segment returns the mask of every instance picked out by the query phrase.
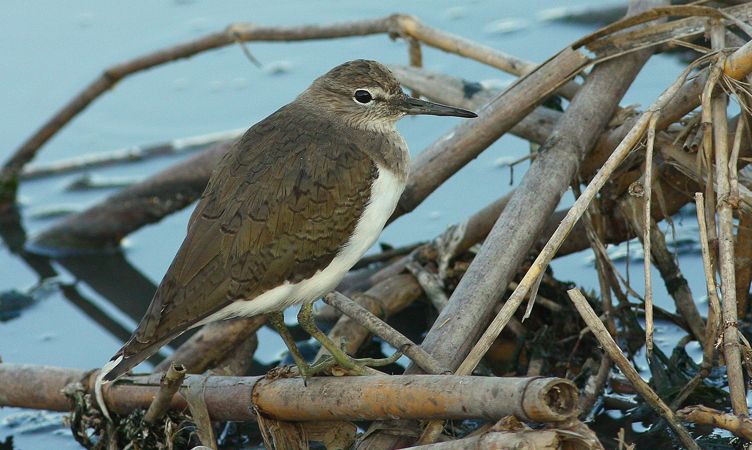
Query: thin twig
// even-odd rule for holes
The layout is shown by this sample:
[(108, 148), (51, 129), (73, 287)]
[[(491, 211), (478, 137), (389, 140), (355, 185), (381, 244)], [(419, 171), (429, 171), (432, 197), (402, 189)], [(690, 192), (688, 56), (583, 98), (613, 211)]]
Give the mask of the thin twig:
[(705, 219), (704, 203), (703, 194), (699, 192), (695, 193), (696, 212), (697, 216), (703, 262), (703, 266), (708, 298), (708, 316), (706, 324), (705, 342), (703, 349), (703, 355), (702, 370), (707, 372), (705, 376), (709, 375), (712, 364), (721, 313), (721, 308), (717, 292), (715, 277), (715, 271), (709, 246), (707, 227)]
[(699, 450), (700, 448), (675, 416), (673, 412), (642, 378), (624, 355), (590, 305), (578, 289), (571, 289), (567, 293), (583, 319), (603, 348), (621, 371), (627, 378), (635, 389), (656, 412), (665, 419), (676, 433), (684, 446), (692, 450)]
[(654, 326), (653, 317), (653, 301), (652, 282), (651, 263), (652, 259), (651, 246), (651, 225), (652, 221), (651, 208), (653, 179), (652, 178), (653, 152), (655, 140), (655, 129), (657, 120), (659, 116), (657, 114), (652, 116), (649, 122), (647, 133), (647, 144), (645, 160), (643, 218), (643, 234), (645, 293), (645, 313), (646, 351), (649, 359), (652, 354)]

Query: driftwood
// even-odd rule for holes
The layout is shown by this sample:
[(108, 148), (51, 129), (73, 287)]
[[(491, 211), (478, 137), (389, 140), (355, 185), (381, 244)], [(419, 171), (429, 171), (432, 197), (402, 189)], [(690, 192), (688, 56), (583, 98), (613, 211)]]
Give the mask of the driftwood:
[(682, 420), (694, 423), (700, 425), (710, 425), (727, 430), (744, 439), (748, 440), (752, 440), (752, 421), (749, 417), (736, 415), (719, 411), (702, 405), (696, 405), (683, 408), (676, 413), (678, 418)]
[[(412, 276), (404, 274), (390, 277), (376, 284), (364, 293), (354, 296), (354, 300), (373, 314), (384, 320), (400, 311), (417, 299), (423, 294), (420, 286)], [(355, 354), (371, 332), (349, 317), (342, 315), (332, 329), (328, 335), (334, 342), (338, 342), (344, 338), (346, 339), (345, 351)], [(322, 349), (318, 356), (324, 355)]]
[(122, 190), (108, 197), (103, 201), (80, 213), (69, 216), (37, 236), (29, 245), (37, 252), (58, 254), (67, 251), (74, 253), (89, 250), (113, 249), (119, 246), (120, 240), (128, 234), (143, 226), (160, 220), (166, 215), (181, 209), (195, 201), (202, 193), (213, 169), (229, 147), (230, 143), (224, 143), (213, 147), (156, 175), (151, 176), (142, 182)]
[(229, 130), (221, 132), (211, 133), (203, 135), (182, 138), (156, 144), (118, 149), (111, 151), (94, 153), (57, 161), (45, 164), (28, 164), (20, 175), (20, 180), (35, 179), (55, 175), (81, 171), (110, 166), (117, 164), (138, 162), (155, 157), (181, 154), (196, 150), (203, 149), (208, 146), (234, 139), (240, 136), (244, 130)]
[[(210, 416), (213, 420), (255, 421), (254, 409), (264, 417), (283, 421), (374, 420), (395, 417), (410, 419), (446, 418), (451, 419), (479, 418), (496, 420), (508, 415), (539, 422), (562, 421), (577, 415), (577, 388), (571, 381), (555, 378), (460, 377), (440, 375), (412, 376), (322, 377), (314, 377), (306, 383), (299, 378), (234, 377), (187, 375), (184, 387), (196, 377), (202, 382), (204, 399)], [(61, 392), (70, 383), (81, 382), (86, 392), (93, 393), (96, 372), (33, 365), (1, 364), (0, 369), (0, 405), (60, 411), (69, 411), (70, 402)], [(128, 377), (104, 389), (105, 400), (111, 411), (124, 416), (136, 408), (147, 408), (159, 390), (160, 374), (140, 377)], [(175, 396), (170, 407), (174, 409), (183, 409), (187, 406), (183, 397)]]

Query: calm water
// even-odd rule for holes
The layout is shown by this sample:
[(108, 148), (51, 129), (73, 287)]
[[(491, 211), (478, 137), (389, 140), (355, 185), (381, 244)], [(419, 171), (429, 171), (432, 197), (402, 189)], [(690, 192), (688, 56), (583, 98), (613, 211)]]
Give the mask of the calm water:
[[(535, 13), (566, 3), (552, 0), (510, 1), (361, 1), (277, 2), (243, 1), (205, 2), (178, 0), (160, 2), (38, 1), (5, 0), (0, 18), (1, 87), (0, 155), (4, 158), (57, 109), (108, 65), (218, 30), (237, 20), (269, 25), (291, 25), (373, 18), (396, 12), (414, 14), (429, 24), (535, 62), (541, 61), (589, 31), (589, 27), (542, 22)], [(343, 61), (358, 58), (376, 59), (388, 63), (406, 63), (406, 46), (382, 36), (362, 38), (286, 44), (250, 43), (251, 52), (266, 66), (263, 71), (250, 64), (238, 47), (232, 46), (145, 72), (124, 80), (85, 111), (44, 147), (39, 160), (48, 162), (77, 155), (249, 126), (296, 97), (314, 78)], [(181, 241), (190, 210), (186, 210), (128, 236), (123, 257), (78, 264), (68, 261), (23, 260), (0, 245), (0, 291), (26, 291), (54, 272), (69, 288), (43, 290), (38, 302), (15, 319), (0, 324), (0, 355), (4, 361), (86, 368), (98, 367), (108, 359), (135, 325), (146, 305), (150, 288), (160, 280)], [(496, 160), (524, 156), (529, 150), (526, 142), (506, 136), (451, 179), (413, 213), (397, 221), (384, 232), (381, 241), (397, 246), (433, 237), (450, 224), (458, 222), (510, 189), (510, 171), (496, 167)], [(98, 201), (112, 190), (70, 193), (63, 188), (81, 174), (55, 177), (23, 184), (20, 192), (22, 223), (29, 236), (51, 224), (53, 219), (33, 219), (35, 213), (61, 204), (78, 210)], [(20, 410), (0, 409), (0, 440), (13, 433), (17, 448), (78, 448), (67, 431), (57, 425), (59, 416), (43, 417), (39, 426), (26, 422), (14, 429)], [(648, 104), (676, 77), (682, 65), (669, 57), (653, 57), (622, 103)], [(500, 85), (512, 79), (496, 70), (425, 47), (424, 58), (426, 68)], [(415, 154), (457, 123), (457, 119), (421, 117), (401, 121), (400, 129)], [(598, 283), (584, 253), (559, 260), (553, 265), (557, 276), (593, 289)], [(103, 177), (144, 177), (176, 162), (175, 157), (93, 171)], [(700, 261), (694, 253), (679, 258), (697, 298), (704, 290)], [(258, 360), (274, 360), (283, 345), (272, 333), (262, 330)], [(657, 277), (656, 294), (659, 305), (674, 310)], [(639, 289), (642, 274), (639, 266), (631, 267), (633, 285)], [(659, 343), (670, 349), (677, 336), (667, 332)], [(515, 32), (504, 33), (498, 21), (510, 19)], [(526, 166), (517, 167), (514, 182), (518, 182)]]

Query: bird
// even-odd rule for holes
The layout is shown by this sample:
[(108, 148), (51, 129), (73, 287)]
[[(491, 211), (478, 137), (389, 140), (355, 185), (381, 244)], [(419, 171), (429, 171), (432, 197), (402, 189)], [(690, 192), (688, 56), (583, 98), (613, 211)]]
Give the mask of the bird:
[(304, 361), (283, 321), (282, 310), (299, 303), (298, 323), (345, 367), (355, 369), (359, 366), (313, 324), (312, 303), (333, 289), (378, 238), (406, 186), (410, 161), (407, 144), (395, 126), (403, 116), (420, 114), (474, 118), (474, 112), (407, 96), (390, 70), (379, 62), (360, 59), (340, 64), (318, 78), (291, 102), (248, 129), (232, 146), (217, 165), (190, 218), (186, 236), (157, 289), (146, 312), (132, 336), (101, 369), (96, 382), (97, 400), (108, 419), (101, 386), (122, 376), (188, 329), (219, 320), (264, 314), (281, 335), (304, 378), (316, 372)]

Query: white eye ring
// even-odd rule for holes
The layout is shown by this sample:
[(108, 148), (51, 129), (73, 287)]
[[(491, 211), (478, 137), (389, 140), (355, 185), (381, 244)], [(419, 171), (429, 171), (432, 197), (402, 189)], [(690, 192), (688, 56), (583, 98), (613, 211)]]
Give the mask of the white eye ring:
[(369, 90), (360, 88), (356, 90), (353, 95), (353, 100), (357, 103), (362, 105), (366, 105), (371, 103), (374, 99), (373, 94)]

